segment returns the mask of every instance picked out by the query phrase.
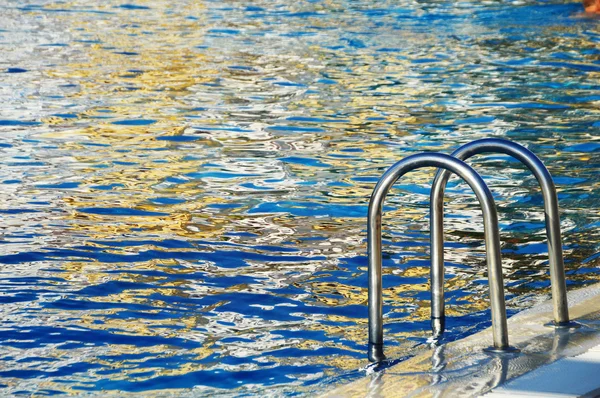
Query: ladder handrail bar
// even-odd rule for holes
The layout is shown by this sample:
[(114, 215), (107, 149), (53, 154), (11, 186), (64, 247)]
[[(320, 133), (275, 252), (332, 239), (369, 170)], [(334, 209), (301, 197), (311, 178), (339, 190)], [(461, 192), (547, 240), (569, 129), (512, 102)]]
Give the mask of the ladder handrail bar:
[[(533, 173), (541, 187), (543, 193), (548, 250), (555, 325), (559, 326), (568, 325), (569, 319), (563, 256), (557, 195), (555, 186), (551, 175), (539, 158), (529, 150), (521, 145), (507, 140), (491, 138), (474, 141), (462, 146), (452, 153), (452, 156), (464, 161), (473, 156), (484, 153), (500, 153), (508, 155), (520, 161)], [(445, 314), (444, 301), (444, 239), (443, 235), (444, 205), (444, 193), (450, 174), (447, 170), (439, 169), (435, 176), (430, 195), (431, 280), (432, 300), (432, 325), (441, 324), (443, 328)]]
[(446, 154), (434, 153), (423, 153), (409, 156), (401, 160), (389, 168), (383, 175), (375, 187), (370, 199), (368, 213), (368, 255), (369, 259), (368, 276), (369, 336), (369, 361), (378, 362), (386, 359), (383, 350), (383, 312), (382, 289), (382, 242), (381, 225), (383, 205), (386, 196), (389, 190), (399, 178), (408, 172), (423, 167), (434, 167), (446, 169), (460, 176), (472, 189), (476, 195), (482, 208), (484, 225), (486, 254), (490, 292), (494, 349), (501, 351), (509, 348), (502, 270), (498, 222), (495, 204), (492, 194), (481, 177), (472, 168), (462, 161)]

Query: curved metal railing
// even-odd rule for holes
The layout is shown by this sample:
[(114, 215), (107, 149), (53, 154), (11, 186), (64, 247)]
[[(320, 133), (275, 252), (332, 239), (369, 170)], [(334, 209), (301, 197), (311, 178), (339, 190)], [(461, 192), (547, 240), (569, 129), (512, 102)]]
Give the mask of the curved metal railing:
[[(554, 306), (554, 321), (556, 326), (568, 326), (572, 324), (569, 319), (559, 215), (557, 195), (552, 177), (542, 162), (528, 149), (516, 143), (501, 139), (492, 138), (478, 140), (462, 146), (452, 153), (453, 157), (461, 160), (465, 160), (475, 155), (485, 153), (501, 153), (509, 155), (523, 163), (533, 173), (541, 187), (543, 195), (551, 281), (552, 295)], [(443, 203), (445, 188), (450, 176), (449, 170), (439, 170), (436, 175), (431, 190), (431, 213), (430, 217), (431, 229), (431, 279), (432, 301), (432, 325), (436, 333), (443, 331), (445, 314), (444, 303), (444, 272)]]
[(377, 184), (371, 196), (368, 212), (368, 253), (369, 261), (368, 276), (369, 284), (368, 295), (369, 317), (369, 360), (376, 362), (384, 360), (383, 343), (382, 259), (382, 247), (381, 224), (383, 204), (389, 190), (399, 178), (408, 172), (423, 167), (434, 167), (448, 170), (460, 176), (472, 189), (476, 195), (482, 208), (484, 225), (486, 254), (490, 292), (492, 318), (493, 340), (492, 350), (497, 351), (510, 350), (509, 346), (501, 260), (498, 222), (495, 203), (491, 193), (482, 179), (472, 168), (462, 161), (452, 156), (436, 153), (423, 153), (409, 156), (393, 165), (386, 171)]

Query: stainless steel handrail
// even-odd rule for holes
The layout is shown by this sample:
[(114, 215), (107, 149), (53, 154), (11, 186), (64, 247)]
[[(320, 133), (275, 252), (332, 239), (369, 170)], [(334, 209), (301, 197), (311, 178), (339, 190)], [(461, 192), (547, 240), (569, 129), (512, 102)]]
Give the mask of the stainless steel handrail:
[(408, 172), (423, 167), (434, 167), (446, 169), (458, 175), (467, 182), (477, 196), (483, 211), (483, 215), (492, 318), (493, 338), (493, 351), (510, 350), (509, 346), (502, 271), (498, 222), (495, 203), (491, 193), (482, 179), (472, 168), (462, 161), (449, 155), (436, 153), (422, 153), (407, 157), (390, 167), (383, 175), (375, 187), (370, 200), (368, 212), (368, 248), (369, 266), (368, 270), (369, 342), (369, 360), (375, 362), (384, 361), (383, 344), (382, 260), (382, 242), (381, 225), (383, 204), (388, 191), (399, 178)]
[[(461, 160), (465, 160), (475, 155), (485, 153), (502, 153), (513, 157), (526, 165), (536, 178), (541, 187), (543, 195), (551, 281), (552, 295), (554, 306), (554, 321), (556, 326), (575, 326), (569, 320), (560, 226), (556, 189), (551, 175), (538, 157), (526, 148), (516, 143), (501, 139), (491, 138), (474, 141), (462, 146), (451, 154)], [(447, 170), (439, 170), (436, 175), (432, 186), (430, 199), (431, 205), (430, 224), (431, 228), (431, 279), (432, 301), (432, 325), (436, 333), (443, 331), (445, 314), (444, 301), (444, 252), (443, 221), (444, 193), (450, 174)]]

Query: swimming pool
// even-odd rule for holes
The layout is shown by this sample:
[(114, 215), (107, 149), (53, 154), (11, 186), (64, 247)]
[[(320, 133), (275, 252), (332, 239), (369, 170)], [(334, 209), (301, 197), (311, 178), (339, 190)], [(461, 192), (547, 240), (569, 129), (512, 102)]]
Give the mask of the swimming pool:
[[(598, 19), (582, 17), (580, 4), (561, 1), (476, 2), (406, 1), (159, 1), (53, 2), (41, 0), (0, 4), (0, 158), (1, 274), (0, 384), (3, 394), (109, 393), (271, 395), (309, 394), (360, 376), (366, 362), (366, 207), (376, 180), (387, 167), (406, 155), (424, 151), (449, 152), (468, 141), (493, 135), (524, 143), (546, 163), (558, 186), (569, 287), (599, 281), (600, 144)], [(393, 190), (384, 222), (384, 275), (387, 355), (402, 359), (429, 336), (428, 192), (434, 169), (409, 174)], [(486, 156), (472, 162), (490, 185), (499, 206), (509, 314), (532, 305), (550, 294), (542, 203), (535, 180), (518, 163), (501, 156)], [(462, 337), (489, 325), (481, 214), (467, 186), (451, 182), (447, 220), (448, 339)]]

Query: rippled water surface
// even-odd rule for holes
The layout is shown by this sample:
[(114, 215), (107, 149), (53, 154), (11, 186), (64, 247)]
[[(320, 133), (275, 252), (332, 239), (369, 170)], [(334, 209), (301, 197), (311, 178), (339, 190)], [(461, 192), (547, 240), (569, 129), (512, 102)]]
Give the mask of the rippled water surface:
[[(559, 191), (569, 288), (600, 280), (600, 49), (600, 20), (582, 15), (578, 1), (351, 1), (347, 0), (91, 1), (28, 1), (0, 0), (0, 210), (2, 230), (0, 244), (0, 394), (108, 393), (251, 394), (311, 394), (360, 376), (366, 363), (366, 206), (375, 182), (386, 168), (408, 154), (425, 151), (448, 152), (473, 139), (494, 136), (519, 141), (540, 156), (554, 175)], [(386, 329), (389, 357), (402, 358), (429, 334), (428, 189), (434, 170), (423, 170), (404, 177), (390, 195), (384, 224)], [(542, 202), (535, 180), (517, 163), (501, 156), (484, 156), (472, 161), (494, 190), (500, 211), (509, 311), (513, 313), (549, 296)], [(489, 325), (481, 214), (467, 186), (453, 182), (449, 191), (447, 238), (448, 339), (455, 339)]]

